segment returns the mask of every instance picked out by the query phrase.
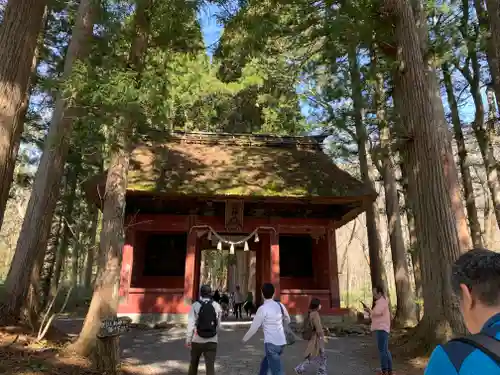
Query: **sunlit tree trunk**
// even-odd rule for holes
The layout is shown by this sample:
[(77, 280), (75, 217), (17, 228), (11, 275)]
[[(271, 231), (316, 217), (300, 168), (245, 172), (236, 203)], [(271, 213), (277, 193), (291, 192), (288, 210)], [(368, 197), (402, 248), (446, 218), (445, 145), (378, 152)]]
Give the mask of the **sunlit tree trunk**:
[(479, 222), (471, 174), (468, 162), (468, 155), (466, 147), (457, 103), (453, 89), (453, 85), (451, 75), (448, 64), (444, 63), (443, 66), (444, 83), (446, 88), (447, 98), (451, 113), (451, 118), (454, 131), (455, 140), (457, 145), (459, 160), (459, 164), (464, 190), (466, 206), (471, 234), (472, 240), (475, 247), (482, 247), (481, 230), (481, 226)]
[[(35, 260), (40, 252), (45, 252), (50, 231), (53, 215), (59, 195), (61, 178), (63, 174), (65, 162), (68, 150), (73, 120), (76, 113), (74, 109), (68, 106), (68, 102), (61, 91), (56, 101), (51, 123), (44, 147), (44, 151), (36, 174), (32, 192), (28, 205), (15, 252), (6, 282), (7, 299), (5, 305), (6, 315), (14, 317), (19, 315), (21, 306), (28, 290), (30, 276)], [(85, 57), (93, 29), (92, 15), (93, 7), (93, 0), (82, 0), (79, 6), (78, 13), (65, 61), (63, 77), (70, 78), (75, 61)]]
[[(100, 246), (103, 257), (99, 259), (98, 274), (91, 303), (78, 339), (67, 349), (87, 357), (96, 351), (96, 337), (103, 319), (116, 317), (118, 302), (118, 291), (120, 279), (120, 272), (124, 235), (123, 230), (125, 211), (125, 203), (127, 184), (127, 176), (130, 158), (130, 151), (131, 132), (133, 125), (133, 119), (125, 118), (123, 124), (117, 124), (119, 130), (116, 139), (116, 143), (111, 146), (111, 156), (107, 176), (104, 198), (102, 228), (100, 236)], [(147, 49), (147, 43), (149, 28), (152, 0), (138, 0), (135, 15), (135, 36), (132, 43), (129, 58), (129, 65), (139, 77), (142, 68), (142, 61)]]
[[(410, 252), (413, 268), (415, 287), (415, 296), (418, 301), (422, 298), (422, 283), (420, 253), (418, 246), (418, 240), (415, 228), (415, 220), (411, 203), (408, 196), (408, 181), (406, 169), (407, 169), (407, 163), (403, 160), (400, 164), (402, 187), (406, 209), (406, 213), (408, 228), (408, 235), (410, 248)], [(418, 312), (416, 317), (420, 318), (420, 313)]]
[(47, 2), (43, 0), (12, 0), (7, 3), (0, 26), (0, 157), (0, 228), (2, 223), (11, 184), (13, 179), (14, 169), (24, 123), (24, 121), (18, 121), (25, 101), (32, 69), (32, 65), (38, 38), (43, 22), (43, 17)]
[[(377, 113), (377, 122), (380, 135), (380, 151), (381, 167), (385, 196), (385, 203), (394, 274), (397, 300), (397, 307), (394, 319), (395, 325), (401, 327), (413, 326), (416, 320), (414, 294), (411, 286), (409, 270), (406, 251), (404, 242), (398, 193), (391, 147), (391, 134), (386, 117), (385, 104), (386, 100), (384, 92), (384, 79), (382, 73), (376, 72), (375, 102)], [(376, 58), (372, 57), (373, 70), (377, 71), (377, 65)]]
[(449, 193), (459, 238), (460, 249), (462, 253), (470, 250), (472, 246), (472, 241), (465, 212), (464, 201), (461, 192), (461, 187), (453, 153), (452, 144), (452, 135), (445, 117), (444, 107), (441, 98), (441, 93), (437, 70), (440, 64), (439, 59), (434, 58), (434, 54), (429, 49), (429, 35), (426, 10), (424, 8), (425, 1), (417, 0), (411, 0), (412, 7), (414, 12), (414, 18), (416, 23), (420, 47), (426, 66), (426, 75), (430, 92), (429, 94), (433, 99), (432, 104), (435, 118), (439, 120), (439, 137), (442, 143), (442, 157), (444, 161), (444, 170), (447, 181)]
[(462, 16), (460, 25), (460, 29), (462, 36), (466, 42), (468, 59), (463, 67), (457, 67), (469, 84), (471, 94), (475, 107), (475, 116), (472, 125), (475, 134), (486, 171), (488, 185), (492, 199), (494, 211), (498, 226), (500, 229), (500, 177), (497, 166), (498, 164), (494, 154), (493, 145), (492, 141), (494, 134), (485, 122), (485, 110), (481, 90), (481, 68), (478, 54), (477, 53), (478, 39), (480, 35), (478, 30), (474, 36), (471, 31), (469, 26), (470, 20), (469, 0), (462, 0)]
[[(356, 128), (356, 133), (361, 176), (363, 182), (374, 190), (374, 184), (371, 178), (368, 161), (367, 146), (368, 140), (365, 125), (363, 121), (363, 107), (362, 90), (357, 53), (357, 48), (353, 47), (349, 52), (350, 73), (352, 90), (352, 95), (354, 110), (354, 120)], [(367, 232), (370, 264), (370, 271), (372, 286), (382, 286), (388, 293), (387, 281), (381, 253), (381, 243), (377, 221), (378, 210), (377, 212), (376, 201), (371, 204), (367, 205), (365, 213), (366, 219)]]
[(421, 258), (424, 303), (427, 307), (420, 323), (420, 335), (413, 338), (415, 345), (433, 346), (438, 342), (446, 341), (453, 332), (460, 333), (465, 331), (451, 285), (451, 266), (461, 253), (459, 236), (448, 184), (443, 153), (444, 143), (440, 133), (444, 118), (439, 118), (432, 101), (438, 100), (427, 76), (427, 65), (420, 47), (419, 32), (410, 2), (404, 0), (385, 0), (382, 12), (389, 16), (395, 27), (395, 35), (398, 51), (398, 72), (395, 84), (398, 88), (399, 97), (395, 97), (399, 114), (407, 132), (406, 147), (406, 160), (408, 164), (408, 194), (415, 217), (415, 228), (417, 233)]

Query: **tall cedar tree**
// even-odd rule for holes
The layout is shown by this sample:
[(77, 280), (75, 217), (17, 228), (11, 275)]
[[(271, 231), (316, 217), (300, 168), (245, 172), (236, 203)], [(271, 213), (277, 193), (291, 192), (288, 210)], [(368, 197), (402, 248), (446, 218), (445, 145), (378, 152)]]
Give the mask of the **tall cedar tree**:
[(459, 28), (466, 45), (467, 54), (467, 58), (464, 66), (458, 66), (458, 68), (469, 84), (471, 94), (475, 107), (475, 115), (472, 126), (479, 148), (483, 161), (486, 172), (486, 179), (493, 203), (493, 210), (497, 221), (497, 225), (500, 229), (500, 175), (497, 169), (497, 161), (495, 156), (492, 142), (494, 135), (486, 125), (485, 118), (485, 108), (481, 91), (481, 62), (477, 51), (478, 49), (477, 41), (479, 38), (479, 31), (474, 27), (470, 27), (470, 9), (468, 0), (462, 0), (462, 15)]
[(447, 94), (447, 98), (451, 114), (451, 120), (458, 152), (458, 159), (463, 185), (465, 200), (472, 240), (475, 247), (482, 247), (481, 228), (479, 221), (476, 204), (472, 178), (468, 162), (468, 155), (459, 112), (458, 104), (454, 93), (452, 77), (451, 71), (448, 63), (444, 63), (442, 67), (444, 82)]
[(377, 63), (377, 54), (373, 50), (372, 57), (372, 69), (376, 78), (375, 83), (375, 99), (377, 123), (379, 131), (380, 145), (380, 152), (381, 170), (385, 196), (385, 204), (393, 265), (394, 277), (396, 290), (397, 306), (396, 313), (394, 319), (395, 325), (401, 327), (413, 326), (416, 321), (416, 313), (413, 290), (411, 285), (409, 268), (403, 234), (402, 224), (397, 183), (396, 179), (395, 168), (391, 147), (391, 133), (386, 116), (385, 104), (386, 100), (384, 92), (384, 75), (378, 70)]
[[(62, 90), (58, 95), (42, 157), (36, 175), (31, 196), (29, 201), (15, 252), (5, 284), (8, 297), (4, 304), (6, 316), (15, 318), (20, 316), (21, 308), (25, 300), (30, 283), (30, 276), (36, 260), (45, 252), (50, 231), (53, 215), (59, 195), (61, 178), (64, 170), (73, 121), (77, 111), (70, 107), (65, 95)], [(76, 60), (85, 58), (93, 29), (92, 15), (94, 11), (93, 6), (93, 0), (82, 0), (79, 5), (77, 17), (66, 56), (64, 66), (63, 78), (68, 79), (71, 75)]]
[(419, 32), (410, 3), (405, 0), (385, 0), (382, 10), (383, 15), (390, 18), (394, 28), (395, 37), (399, 53), (398, 57), (399, 73), (395, 82), (397, 106), (400, 117), (407, 131), (406, 158), (408, 165), (408, 194), (415, 217), (415, 227), (418, 234), (418, 245), (422, 262), (423, 292), (424, 304), (430, 308), (425, 309), (424, 316), (419, 325), (419, 336), (412, 340), (432, 346), (439, 342), (446, 341), (454, 333), (464, 332), (464, 328), (451, 285), (451, 265), (461, 253), (459, 238), (445, 169), (445, 161), (442, 156), (444, 146), (439, 130), (444, 119), (439, 117), (433, 102), (437, 98), (427, 76), (427, 63), (424, 59), (419, 38)]
[[(98, 274), (95, 284), (93, 297), (78, 339), (67, 349), (87, 357), (94, 352), (99, 358), (100, 353), (95, 353), (96, 344), (96, 337), (103, 319), (116, 317), (118, 302), (118, 291), (120, 279), (122, 249), (124, 242), (124, 231), (125, 201), (127, 185), (127, 175), (129, 166), (131, 147), (131, 140), (133, 129), (133, 119), (125, 117), (122, 131), (118, 131), (116, 144), (112, 145), (110, 162), (108, 170), (104, 197), (102, 227), (100, 238), (100, 252), (101, 256), (98, 260)], [(138, 0), (134, 18), (135, 32), (127, 64), (140, 76), (143, 66), (143, 60), (147, 50), (150, 24), (150, 13), (152, 9), (152, 0)]]
[[(446, 119), (442, 100), (433, 100), (432, 104), (435, 118), (439, 120), (438, 134), (442, 143), (442, 157), (444, 161), (444, 172), (447, 180), (449, 193), (458, 233), (461, 253), (469, 250), (472, 245), (472, 241), (469, 230), (467, 219), (465, 215), (465, 209), (461, 192), (461, 188), (452, 147), (452, 136)], [(422, 55), (426, 65), (426, 69), (429, 88), (433, 94), (434, 98), (441, 98), (441, 90), (438, 79), (437, 66), (434, 65), (436, 60), (429, 46), (429, 33), (427, 19), (427, 13), (424, 7), (424, 2), (420, 0), (412, 0), (411, 2), (417, 27), (419, 41)]]
[[(363, 106), (362, 89), (358, 59), (357, 48), (354, 44), (349, 51), (350, 74), (352, 89), (352, 96), (354, 111), (354, 119), (355, 125), (361, 176), (363, 182), (374, 190), (374, 184), (370, 174), (370, 167), (368, 163), (367, 145), (368, 137), (365, 124), (363, 122)], [(387, 291), (387, 281), (381, 253), (381, 241), (378, 228), (379, 228), (378, 212), (375, 201), (371, 204), (367, 205), (366, 212), (366, 222), (370, 264), (370, 271), (372, 286), (376, 286), (381, 287)]]
[(41, 29), (47, 1), (41, 0), (10, 0), (6, 6), (0, 26), (0, 228), (2, 224), (14, 172), (14, 168), (16, 160), (23, 128), (23, 122), (18, 122), (19, 113), (22, 109), (30, 78), (32, 63), (35, 53), (39, 33)]

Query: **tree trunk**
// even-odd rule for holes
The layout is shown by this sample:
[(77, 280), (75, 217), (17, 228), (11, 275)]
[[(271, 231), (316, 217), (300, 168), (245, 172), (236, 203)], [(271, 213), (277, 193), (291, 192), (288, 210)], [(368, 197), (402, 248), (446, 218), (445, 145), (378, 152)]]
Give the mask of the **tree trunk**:
[(462, 179), (465, 196), (466, 206), (471, 234), (473, 243), (475, 247), (482, 247), (481, 230), (481, 226), (479, 222), (471, 174), (468, 163), (468, 155), (459, 115), (458, 105), (454, 94), (451, 73), (447, 64), (445, 63), (442, 68), (444, 77), (444, 82), (446, 89), (448, 102), (450, 107), (452, 123), (454, 131), (455, 140), (458, 148), (459, 163)]
[[(98, 260), (98, 274), (91, 303), (78, 339), (68, 347), (68, 350), (84, 356), (88, 356), (95, 352), (97, 336), (102, 320), (108, 318), (116, 317), (118, 302), (118, 293), (120, 278), (122, 251), (124, 240), (123, 228), (125, 216), (125, 203), (127, 183), (127, 176), (130, 158), (130, 140), (133, 120), (126, 117), (123, 130), (117, 132), (117, 144), (111, 148), (111, 156), (107, 176), (104, 198), (102, 228), (100, 236), (100, 252), (105, 256)], [(136, 34), (132, 43), (129, 58), (129, 66), (133, 68), (139, 77), (142, 69), (142, 60), (146, 52), (147, 48), (152, 0), (138, 0), (134, 21)]]
[[(449, 193), (459, 238), (460, 249), (462, 253), (468, 251), (472, 246), (472, 240), (470, 234), (461, 192), (461, 188), (452, 148), (452, 137), (446, 120), (442, 99), (432, 101), (433, 110), (435, 119), (439, 119), (438, 135), (442, 143), (442, 157), (444, 161), (444, 170), (447, 181)], [(429, 33), (428, 29), (427, 16), (424, 6), (424, 2), (420, 0), (413, 0), (414, 17), (417, 27), (418, 37), (422, 55), (425, 57), (426, 71), (426, 75), (431, 97), (437, 98), (441, 98), (441, 93), (438, 75), (437, 71), (439, 59), (434, 58), (434, 54), (428, 48)]]
[(104, 255), (104, 259), (99, 259), (99, 273), (97, 278), (93, 296), (82, 330), (77, 341), (69, 349), (83, 356), (89, 356), (96, 345), (96, 337), (102, 320), (116, 316), (118, 301), (118, 293), (122, 248), (124, 243), (123, 234), (123, 229), (125, 206), (125, 198), (127, 182), (127, 174), (129, 162), (129, 151), (127, 146), (123, 145), (119, 150), (113, 152), (107, 178), (103, 212), (103, 226), (101, 231), (100, 244), (101, 250)]
[(79, 263), (79, 253), (81, 237), (81, 233), (80, 229), (78, 229), (78, 233), (74, 236), (73, 240), (73, 244), (71, 254), (71, 284), (74, 288), (78, 285)]
[(84, 274), (84, 284), (85, 288), (90, 288), (92, 283), (92, 274), (94, 263), (96, 250), (96, 237), (99, 220), (99, 212), (97, 208), (93, 204), (90, 209), (92, 214), (92, 226), (90, 232), (90, 239), (89, 246), (87, 250), (87, 255)]
[[(489, 26), (489, 36), (487, 39), (488, 48), (487, 49), (488, 59), (493, 87), (495, 91), (499, 110), (500, 110), (500, 2), (497, 0), (486, 0), (488, 22)], [(481, 2), (476, 0), (476, 4)], [(480, 4), (480, 10), (482, 7)]]
[[(391, 148), (391, 136), (389, 127), (386, 117), (385, 105), (386, 99), (384, 93), (384, 79), (382, 74), (377, 71), (376, 76), (375, 101), (377, 112), (377, 123), (380, 134), (380, 156), (382, 164), (382, 174), (385, 196), (385, 204), (393, 265), (395, 283), (397, 300), (397, 307), (394, 319), (395, 325), (399, 327), (406, 327), (413, 326), (416, 320), (414, 294), (411, 286), (409, 270), (406, 251), (403, 236), (399, 199), (395, 174), (395, 170)], [(377, 69), (376, 57), (372, 58), (373, 70)]]
[(462, 0), (462, 17), (460, 25), (460, 31), (466, 43), (468, 59), (470, 62), (466, 60), (465, 66), (458, 68), (469, 84), (471, 93), (475, 106), (475, 117), (472, 126), (476, 137), (486, 170), (488, 185), (494, 206), (494, 212), (497, 220), (497, 224), (500, 229), (500, 183), (497, 166), (497, 161), (494, 155), (492, 140), (494, 136), (493, 132), (486, 126), (485, 119), (485, 110), (481, 90), (481, 70), (479, 58), (477, 52), (477, 44), (479, 36), (479, 30), (475, 35), (471, 35), (469, 28), (470, 17), (469, 4), (469, 0)]
[(471, 52), (474, 58), (471, 59), (473, 75), (468, 72), (468, 66), (463, 70), (471, 85), (471, 92), (474, 102), (476, 110), (475, 118), (472, 125), (478, 144), (486, 172), (487, 182), (493, 204), (493, 211), (496, 218), (497, 225), (500, 229), (500, 176), (497, 167), (497, 162), (494, 153), (492, 138), (493, 135), (491, 130), (487, 128), (484, 118), (485, 114), (484, 105), (480, 89), (480, 68), (476, 52)]
[(31, 327), (38, 328), (38, 318), (41, 314), (42, 307), (41, 294), (42, 294), (41, 275), (45, 258), (45, 252), (39, 252), (38, 256), (35, 262), (31, 273), (31, 277), (30, 284), (28, 292), (28, 297), (23, 305), (24, 307), (24, 317), (29, 323)]
[[(374, 185), (370, 175), (367, 153), (367, 145), (368, 139), (365, 126), (363, 122), (363, 109), (362, 88), (359, 67), (357, 59), (357, 48), (354, 48), (349, 51), (350, 71), (352, 90), (352, 95), (354, 110), (354, 119), (356, 127), (356, 132), (358, 151), (362, 181), (372, 189), (374, 189)], [(383, 261), (381, 254), (381, 242), (377, 225), (376, 217), (377, 211), (376, 202), (367, 205), (365, 213), (367, 230), (370, 264), (370, 270), (372, 287), (379, 286), (383, 288), (388, 292), (387, 281)]]
[(2, 21), (0, 25), (0, 80), (0, 222), (1, 227), (11, 184), (13, 179), (14, 168), (24, 123), (18, 121), (23, 102), (28, 88), (32, 64), (39, 35), (43, 21), (43, 16), (47, 1), (43, 0), (18, 0), (8, 2), (5, 8)]
[[(49, 264), (47, 272), (45, 276), (42, 289), (44, 306), (49, 299), (51, 291), (51, 285), (54, 275), (58, 253), (60, 237), (61, 237), (63, 226), (63, 217), (62, 213), (61, 213), (53, 234), (49, 242), (47, 251), (50, 255)], [(60, 269), (59, 272), (60, 275)]]
[(386, 0), (383, 7), (394, 23), (398, 52), (399, 72), (396, 83), (400, 97), (395, 96), (400, 117), (407, 130), (406, 151), (406, 158), (408, 165), (408, 194), (415, 216), (415, 228), (418, 236), (421, 259), (424, 303), (427, 307), (422, 320), (419, 324), (421, 336), (413, 339), (415, 344), (434, 347), (436, 343), (448, 340), (453, 332), (460, 333), (465, 331), (451, 285), (451, 266), (461, 253), (459, 237), (445, 170), (444, 145), (440, 132), (444, 119), (438, 117), (432, 101), (438, 100), (427, 76), (427, 64), (422, 53), (417, 27), (412, 8), (406, 0)]
[[(79, 169), (67, 171), (67, 197), (65, 197), (66, 202), (64, 211), (60, 214), (63, 216), (64, 226), (60, 243), (56, 253), (54, 271), (52, 281), (51, 279), (50, 294), (51, 298), (56, 294), (59, 284), (63, 267), (66, 257), (70, 239), (72, 235), (71, 225), (73, 225), (73, 212), (75, 204), (77, 184), (78, 181)], [(80, 166), (77, 163), (77, 168)]]
[[(6, 282), (6, 289), (8, 296), (5, 306), (7, 315), (12, 316), (19, 316), (20, 309), (29, 287), (29, 276), (32, 270), (34, 262), (40, 250), (44, 252), (46, 248), (54, 211), (60, 191), (60, 183), (63, 172), (69, 144), (75, 110), (67, 107), (67, 101), (61, 92), (56, 100), (55, 107), (44, 150), (36, 175), (33, 188), (15, 252)], [(86, 57), (87, 48), (93, 29), (92, 14), (93, 0), (82, 0), (79, 6), (78, 13), (65, 61), (63, 77), (68, 78), (71, 74), (75, 60)]]
[(408, 197), (408, 181), (406, 169), (407, 167), (407, 163), (403, 161), (400, 165), (403, 192), (406, 209), (410, 250), (409, 249), (413, 267), (413, 274), (415, 286), (416, 310), (417, 319), (420, 321), (421, 317), (422, 292), (422, 279), (420, 255), (419, 247), (415, 227), (415, 220), (412, 207), (411, 206), (411, 202)]

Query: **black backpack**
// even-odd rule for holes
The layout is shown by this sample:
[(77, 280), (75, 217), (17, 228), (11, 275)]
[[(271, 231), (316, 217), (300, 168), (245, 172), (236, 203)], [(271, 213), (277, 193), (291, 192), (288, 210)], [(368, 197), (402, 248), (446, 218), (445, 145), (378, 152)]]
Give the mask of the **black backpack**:
[(202, 301), (198, 301), (201, 305), (198, 315), (196, 325), (198, 337), (209, 339), (217, 335), (217, 315), (212, 300)]

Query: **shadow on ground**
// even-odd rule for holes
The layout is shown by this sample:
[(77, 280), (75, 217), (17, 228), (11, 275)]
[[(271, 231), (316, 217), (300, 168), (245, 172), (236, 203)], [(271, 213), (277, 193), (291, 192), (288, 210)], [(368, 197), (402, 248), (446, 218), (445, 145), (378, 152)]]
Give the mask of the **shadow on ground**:
[[(133, 368), (133, 374), (170, 375), (185, 375), (188, 371), (190, 352), (184, 347), (185, 330), (176, 326), (169, 329), (133, 329), (121, 337), (120, 345), (122, 350), (122, 358), (126, 368)], [(257, 375), (263, 353), (263, 338), (261, 333), (257, 334), (246, 346), (241, 343), (241, 339), (248, 328), (248, 323), (236, 325), (230, 323), (223, 326), (219, 336), (219, 343), (216, 370), (217, 375)], [(331, 337), (326, 347), (329, 373), (341, 375), (369, 375), (374, 374), (378, 367), (377, 362), (377, 352), (371, 337)], [(306, 342), (298, 342), (294, 345), (286, 348), (283, 358), (285, 369), (285, 374), (293, 374), (293, 368), (302, 360)], [(72, 335), (78, 335), (82, 320), (63, 319), (57, 322), (57, 327)], [(422, 370), (406, 363), (399, 363), (396, 368), (400, 374), (411, 375), (421, 374)], [(203, 359), (200, 364), (199, 374), (206, 374)]]

